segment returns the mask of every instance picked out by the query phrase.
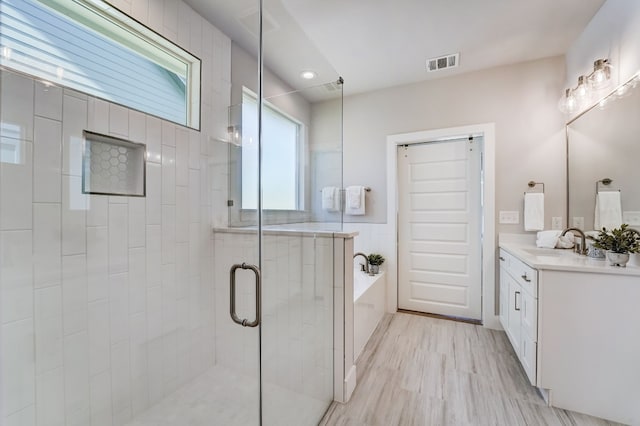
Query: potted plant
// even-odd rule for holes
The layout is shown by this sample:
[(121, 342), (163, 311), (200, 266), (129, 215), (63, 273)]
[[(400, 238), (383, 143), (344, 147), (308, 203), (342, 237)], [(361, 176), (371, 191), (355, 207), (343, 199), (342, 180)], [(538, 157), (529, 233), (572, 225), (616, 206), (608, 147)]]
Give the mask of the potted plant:
[(609, 231), (603, 227), (593, 245), (598, 248), (606, 251), (607, 258), (612, 266), (625, 266), (629, 259), (629, 253), (640, 253), (640, 239), (636, 231), (629, 228), (627, 224), (622, 224), (620, 228), (615, 228)]
[(379, 273), (379, 266), (383, 264), (385, 260), (385, 259), (381, 254), (373, 253), (368, 256), (368, 259), (370, 267), (370, 273), (375, 274)]

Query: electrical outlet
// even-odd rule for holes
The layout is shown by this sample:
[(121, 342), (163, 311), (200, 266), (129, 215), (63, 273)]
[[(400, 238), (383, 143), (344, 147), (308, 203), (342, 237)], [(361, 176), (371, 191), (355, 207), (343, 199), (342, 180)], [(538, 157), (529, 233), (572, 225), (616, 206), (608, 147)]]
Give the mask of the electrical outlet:
[(563, 224), (562, 217), (552, 217), (552, 221), (551, 226), (552, 230), (562, 230), (563, 228)]
[(502, 224), (519, 224), (519, 212), (517, 211), (500, 211), (499, 214), (499, 223)]
[(623, 214), (623, 222), (628, 224), (631, 226), (640, 226), (640, 211), (624, 211)]
[(573, 217), (572, 220), (571, 226), (574, 227), (576, 227), (580, 229), (584, 229), (584, 217)]

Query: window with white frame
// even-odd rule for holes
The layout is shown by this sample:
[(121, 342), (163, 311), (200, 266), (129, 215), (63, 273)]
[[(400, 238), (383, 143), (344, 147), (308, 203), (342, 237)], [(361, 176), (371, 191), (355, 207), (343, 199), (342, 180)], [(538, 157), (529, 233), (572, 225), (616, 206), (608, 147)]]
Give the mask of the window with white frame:
[(66, 86), (82, 92), (184, 125), (195, 128), (200, 127), (200, 60), (102, 0), (0, 0), (0, 65), (40, 78), (46, 83)]
[[(262, 123), (262, 183), (263, 209), (270, 210), (297, 210), (302, 209), (300, 198), (300, 185), (302, 172), (299, 167), (299, 158), (302, 147), (302, 124), (296, 120), (269, 104), (263, 102)], [(257, 209), (258, 205), (258, 106), (256, 96), (246, 91), (243, 93), (242, 112), (242, 160), (241, 164), (242, 186), (242, 209)]]

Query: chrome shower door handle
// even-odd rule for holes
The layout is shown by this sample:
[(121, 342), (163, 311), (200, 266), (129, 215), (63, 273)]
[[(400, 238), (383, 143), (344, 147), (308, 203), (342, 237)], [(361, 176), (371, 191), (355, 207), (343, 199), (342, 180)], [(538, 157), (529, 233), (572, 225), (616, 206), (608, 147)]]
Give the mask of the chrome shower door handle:
[[(260, 324), (261, 316), (261, 296), (260, 292), (261, 286), (261, 279), (260, 272), (257, 266), (244, 263), (240, 264), (234, 264), (230, 270), (230, 315), (233, 321), (238, 324), (247, 327), (255, 327)], [(247, 319), (240, 319), (237, 314), (236, 309), (236, 271), (239, 269), (248, 269), (253, 271), (255, 275), (255, 290), (256, 294), (255, 307), (255, 318), (252, 322)]]

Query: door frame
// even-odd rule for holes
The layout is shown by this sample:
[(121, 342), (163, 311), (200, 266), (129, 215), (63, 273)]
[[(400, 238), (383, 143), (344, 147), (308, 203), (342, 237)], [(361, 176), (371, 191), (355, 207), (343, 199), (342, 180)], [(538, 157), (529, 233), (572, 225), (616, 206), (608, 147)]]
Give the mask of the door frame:
[(387, 270), (387, 312), (396, 312), (398, 308), (398, 230), (397, 226), (398, 214), (398, 186), (397, 149), (398, 145), (411, 144), (473, 136), (483, 136), (482, 166), (483, 180), (482, 195), (483, 203), (481, 224), (483, 229), (481, 254), (482, 260), (482, 323), (486, 328), (501, 329), (497, 312), (499, 294), (496, 294), (495, 265), (496, 236), (495, 227), (495, 123), (486, 123), (465, 126), (428, 130), (406, 133), (395, 134), (387, 136), (387, 207), (388, 247), (394, 247), (389, 256)]

